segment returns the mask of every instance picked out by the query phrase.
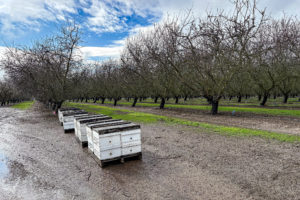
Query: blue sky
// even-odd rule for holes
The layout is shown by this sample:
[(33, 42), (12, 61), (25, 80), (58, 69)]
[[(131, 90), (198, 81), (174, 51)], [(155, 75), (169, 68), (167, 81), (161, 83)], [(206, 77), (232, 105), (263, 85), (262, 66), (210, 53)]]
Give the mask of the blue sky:
[[(133, 35), (142, 29), (148, 30), (153, 23), (160, 22), (168, 16), (182, 14), (188, 9), (193, 8), (194, 15), (204, 15), (207, 10), (213, 11), (219, 9), (230, 10), (232, 7), (228, 0), (0, 0), (0, 55), (4, 50), (5, 46), (24, 45), (30, 45), (34, 41), (53, 34), (56, 32), (58, 27), (69, 19), (74, 20), (80, 25), (83, 33), (82, 38), (83, 42), (81, 45), (84, 58), (91, 60), (113, 57), (117, 57), (120, 53), (125, 42), (126, 38)], [(268, 13), (273, 16), (281, 16), (284, 10), (287, 15), (297, 15), (300, 11), (300, 0), (258, 0), (259, 7), (263, 8), (267, 7)]]

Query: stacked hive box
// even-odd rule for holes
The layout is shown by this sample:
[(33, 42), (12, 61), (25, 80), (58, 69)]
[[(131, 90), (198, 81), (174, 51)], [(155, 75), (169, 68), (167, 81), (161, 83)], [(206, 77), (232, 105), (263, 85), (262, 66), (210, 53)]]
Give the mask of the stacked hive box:
[(99, 122), (94, 122), (86, 124), (86, 131), (88, 143), (88, 147), (91, 152), (93, 152), (93, 129), (94, 129), (107, 126), (113, 126), (123, 124), (128, 124), (131, 122), (125, 122), (122, 120), (110, 119)]
[(75, 127), (74, 124), (74, 117), (85, 116), (89, 115), (88, 114), (87, 112), (79, 110), (80, 111), (66, 112), (67, 113), (63, 112), (62, 114), (63, 118), (63, 125), (65, 132), (72, 131), (73, 131)]
[(63, 123), (64, 128), (65, 132), (76, 129), (75, 130), (76, 139), (81, 143), (83, 147), (87, 145), (93, 156), (97, 158), (96, 160), (100, 165), (101, 167), (108, 162), (115, 160), (119, 160), (123, 162), (125, 158), (134, 157), (141, 159), (142, 155), (141, 148), (141, 130), (140, 126), (132, 123), (121, 120), (111, 119), (111, 117), (103, 115), (90, 115), (86, 112), (84, 110), (80, 110), (76, 108), (63, 108), (59, 110), (58, 115), (60, 122)]
[(83, 147), (87, 146), (88, 142), (86, 131), (86, 127), (84, 126), (88, 123), (92, 123), (99, 122), (110, 119), (112, 118), (104, 115), (99, 115), (97, 116), (96, 116), (88, 118), (79, 118), (75, 119), (75, 132), (77, 137), (79, 141), (82, 145)]
[(132, 123), (126, 123), (118, 125), (109, 125), (97, 128), (92, 128), (93, 138), (93, 151), (95, 155), (100, 161), (100, 165), (102, 166), (106, 163), (113, 160), (121, 159), (121, 161), (128, 157), (139, 156), (140, 159), (142, 154), (141, 151), (141, 131), (140, 126)]
[(63, 124), (63, 118), (62, 114), (63, 112), (67, 112), (70, 111), (68, 112), (76, 110), (81, 110), (77, 108), (60, 108), (58, 111), (58, 117), (61, 124), (62, 126)]
[(75, 116), (74, 119), (74, 123), (75, 135), (77, 138), (78, 136), (77, 137), (78, 134), (77, 120), (86, 119), (95, 118), (93, 117), (103, 116), (101, 115), (86, 115), (82, 116)]

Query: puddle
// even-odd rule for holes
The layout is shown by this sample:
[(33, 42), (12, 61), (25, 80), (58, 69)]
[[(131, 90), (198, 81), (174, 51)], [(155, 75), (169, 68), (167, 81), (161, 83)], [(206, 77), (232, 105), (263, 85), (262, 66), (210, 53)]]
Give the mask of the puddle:
[(6, 156), (4, 154), (0, 153), (0, 179), (4, 178), (9, 172), (9, 171), (7, 164), (8, 160)]

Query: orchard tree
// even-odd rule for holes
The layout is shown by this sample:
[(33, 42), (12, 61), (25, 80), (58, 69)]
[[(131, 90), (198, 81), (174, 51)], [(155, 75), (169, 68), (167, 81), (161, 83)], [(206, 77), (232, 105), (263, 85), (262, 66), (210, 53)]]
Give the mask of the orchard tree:
[(286, 17), (280, 20), (272, 20), (272, 31), (271, 35), (273, 47), (272, 50), (274, 70), (277, 75), (279, 80), (277, 86), (278, 89), (284, 98), (282, 103), (287, 103), (288, 98), (291, 93), (295, 92), (296, 84), (299, 83), (299, 74), (297, 70), (300, 66), (300, 25), (298, 21), (294, 18), (288, 18)]
[(69, 24), (66, 26), (61, 28), (59, 33), (55, 36), (36, 42), (32, 47), (18, 48), (10, 48), (2, 63), (7, 73), (15, 82), (18, 87), (30, 93), (39, 100), (44, 102), (48, 101), (53, 104), (53, 109), (57, 110), (65, 100), (69, 99), (72, 88), (70, 81), (72, 74), (81, 64), (80, 58), (76, 53), (80, 39), (80, 34), (78, 26), (75, 24)]

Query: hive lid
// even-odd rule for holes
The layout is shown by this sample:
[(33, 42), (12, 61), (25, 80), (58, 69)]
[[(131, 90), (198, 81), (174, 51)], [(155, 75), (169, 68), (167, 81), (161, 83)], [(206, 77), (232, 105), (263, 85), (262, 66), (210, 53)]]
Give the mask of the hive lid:
[(94, 129), (92, 129), (100, 135), (112, 133), (116, 132), (132, 130), (136, 129), (140, 129), (140, 125), (135, 124), (131, 123), (127, 124), (125, 124), (114, 126), (110, 126)]
[(111, 117), (107, 116), (99, 116), (101, 117), (87, 118), (78, 120), (79, 123), (81, 124), (85, 124), (91, 122), (101, 121), (109, 119), (111, 119)]
[(64, 111), (62, 112), (62, 116), (69, 116), (83, 114), (88, 114), (86, 111), (82, 110), (67, 110), (69, 111)]
[(76, 115), (89, 114), (85, 111), (81, 111), (83, 110), (79, 111), (76, 111), (64, 113), (62, 114), (64, 117), (67, 116), (75, 116)]
[(118, 122), (119, 120), (119, 122), (123, 120), (113, 119), (109, 119), (105, 120), (102, 120), (88, 123), (85, 125), (91, 128), (94, 126), (96, 126), (96, 125), (110, 122)]
[(83, 116), (76, 116), (75, 119), (77, 120), (86, 119), (98, 117), (102, 117), (105, 115), (87, 115)]
[(74, 110), (81, 110), (79, 108), (67, 107), (65, 108), (60, 108), (59, 111), (63, 111)]
[(100, 128), (112, 126), (116, 126), (120, 125), (131, 124), (131, 122), (126, 122), (128, 121), (119, 120), (121, 121), (106, 122), (99, 124), (97, 124), (91, 127), (91, 129), (95, 130)]
[(61, 110), (62, 114), (65, 113), (78, 112), (83, 111), (85, 111), (81, 109), (78, 109), (74, 110), (66, 110), (62, 111)]

